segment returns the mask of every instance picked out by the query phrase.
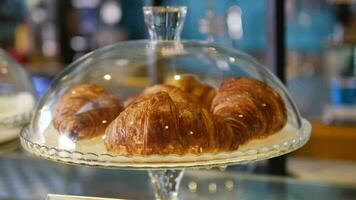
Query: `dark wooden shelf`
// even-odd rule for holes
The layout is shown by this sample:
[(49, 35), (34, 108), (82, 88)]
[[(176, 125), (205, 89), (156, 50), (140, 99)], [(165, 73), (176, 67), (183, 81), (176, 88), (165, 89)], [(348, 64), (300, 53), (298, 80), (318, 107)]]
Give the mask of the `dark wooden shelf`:
[(312, 133), (310, 141), (306, 145), (300, 149), (293, 153), (293, 155), (313, 158), (324, 159), (352, 160), (356, 160), (356, 125), (328, 125), (316, 120), (312, 120)]

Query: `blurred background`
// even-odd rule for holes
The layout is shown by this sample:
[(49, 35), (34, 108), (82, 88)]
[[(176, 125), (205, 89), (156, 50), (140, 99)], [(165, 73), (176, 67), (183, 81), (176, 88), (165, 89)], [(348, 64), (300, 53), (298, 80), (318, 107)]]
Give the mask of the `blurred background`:
[[(139, 1), (118, 0), (0, 0), (0, 47), (4, 49), (28, 71), (38, 96), (43, 95), (53, 77), (75, 59), (95, 49), (118, 42), (128, 40), (145, 39), (149, 37), (143, 20), (142, 5), (184, 5), (189, 7), (181, 39), (206, 40), (244, 51), (254, 56), (263, 64), (267, 64), (267, 56), (270, 50), (268, 28), (271, 24), (267, 20), (267, 14), (270, 8), (267, 0), (227, 0), (223, 1), (211, 0), (204, 1), (174, 0), (161, 1), (153, 0)], [(312, 121), (313, 127), (312, 138), (306, 146), (289, 156), (287, 162), (287, 173), (299, 178), (309, 180), (330, 181), (339, 183), (356, 184), (356, 25), (356, 1), (350, 0), (285, 0), (284, 6), (286, 55), (285, 60), (285, 78), (287, 87), (303, 115)], [(237, 167), (238, 169), (253, 172), (263, 171), (264, 163)]]
[[(75, 59), (94, 49), (121, 41), (148, 38), (141, 11), (142, 6), (154, 3), (164, 5), (187, 5), (189, 10), (184, 27), (182, 39), (208, 40), (247, 52), (258, 58), (261, 63), (266, 64), (266, 55), (269, 50), (267, 46), (268, 41), (267, 26), (267, 0), (257, 0), (252, 3), (246, 0), (229, 0), (222, 2), (211, 0), (197, 3), (192, 1), (153, 1), (97, 0), (3, 0), (0, 4), (0, 47), (6, 50), (31, 72), (38, 94), (42, 95), (45, 90), (49, 80)], [(327, 121), (337, 121), (337, 117), (332, 115), (343, 114), (329, 107), (355, 103), (354, 99), (345, 97), (343, 85), (347, 84), (353, 94), (355, 70), (354, 48), (356, 25), (355, 11), (356, 7), (351, 1), (325, 0), (285, 0), (285, 23), (287, 53), (286, 62), (286, 74), (287, 84), (303, 115), (318, 118), (324, 117)], [(330, 109), (331, 115), (324, 116), (326, 109)]]

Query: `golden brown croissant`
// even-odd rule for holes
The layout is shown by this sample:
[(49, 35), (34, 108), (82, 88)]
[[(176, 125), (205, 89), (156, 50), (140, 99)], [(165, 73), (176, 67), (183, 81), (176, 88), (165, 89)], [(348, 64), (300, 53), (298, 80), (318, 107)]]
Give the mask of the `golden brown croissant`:
[(59, 102), (56, 108), (53, 121), (54, 127), (58, 130), (60, 134), (64, 134), (75, 140), (90, 138), (102, 134), (109, 123), (116, 118), (123, 109), (123, 105), (121, 100), (111, 92), (95, 84), (82, 84), (75, 86), (67, 91)]
[(222, 117), (231, 127), (236, 137), (240, 138), (243, 143), (249, 140), (249, 139), (262, 137), (270, 135), (282, 129), (286, 123), (287, 119), (286, 107), (281, 97), (276, 91), (266, 84), (254, 78), (240, 77), (236, 77), (225, 80), (220, 86), (212, 104), (212, 111), (214, 115)]
[(223, 120), (214, 116), (204, 108), (195, 103), (185, 101), (183, 97), (176, 94), (180, 93), (178, 88), (173, 88), (176, 92), (175, 96), (165, 91), (159, 90), (158, 92), (146, 94), (138, 97), (135, 101), (130, 104), (125, 109), (106, 129), (104, 142), (109, 151), (127, 155), (173, 154), (180, 154), (225, 151), (235, 149), (239, 146), (232, 142), (233, 133), (229, 126), (227, 126)]
[(188, 102), (198, 103), (198, 102), (195, 98), (181, 90), (180, 88), (170, 85), (157, 84), (155, 85), (154, 85), (145, 89), (141, 94), (128, 99), (125, 103), (125, 107), (132, 103), (133, 103), (138, 100), (142, 99), (142, 97), (147, 95), (156, 93), (162, 91), (168, 93), (171, 98), (178, 102), (185, 102), (190, 103)]
[(180, 78), (170, 81), (167, 83), (175, 86), (181, 89), (185, 92), (189, 94), (199, 102), (204, 107), (209, 109), (211, 106), (212, 101), (216, 94), (216, 92), (214, 88), (209, 85), (201, 83), (199, 81), (195, 76), (191, 75), (182, 75), (178, 77)]

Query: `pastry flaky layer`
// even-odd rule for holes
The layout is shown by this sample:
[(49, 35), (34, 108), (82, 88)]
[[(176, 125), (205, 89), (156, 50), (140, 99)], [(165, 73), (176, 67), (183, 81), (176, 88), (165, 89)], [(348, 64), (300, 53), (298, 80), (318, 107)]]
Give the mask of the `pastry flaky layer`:
[(216, 116), (222, 117), (227, 124), (232, 128), (235, 135), (241, 139), (242, 143), (254, 138), (258, 138), (265, 137), (274, 133), (275, 133), (283, 128), (287, 122), (287, 113), (285, 105), (282, 98), (280, 96), (273, 88), (262, 82), (256, 79), (244, 77), (233, 77), (222, 82), (212, 103), (212, 113)]
[(200, 89), (195, 90), (187, 88), (207, 87), (198, 82), (191, 81), (174, 84), (182, 87), (182, 89), (172, 85), (155, 85), (146, 89), (139, 95), (130, 100), (125, 109), (106, 129), (104, 142), (108, 151), (128, 155), (175, 154), (181, 155), (189, 153), (196, 154), (206, 152), (215, 152), (236, 150), (238, 146), (251, 139), (265, 137), (282, 129), (287, 120), (286, 109), (282, 97), (269, 86), (262, 82), (252, 78), (236, 77), (223, 81), (216, 94), (209, 100), (205, 101), (201, 97), (205, 95)]
[[(122, 154), (137, 155), (164, 154), (178, 154), (210, 152), (214, 152), (231, 150), (236, 148), (232, 140), (233, 134), (230, 128), (224, 123), (222, 119), (216, 119), (209, 111), (195, 103), (181, 101), (180, 97), (178, 98), (165, 91), (159, 91), (155, 93), (144, 95), (138, 100), (131, 104), (110, 124), (105, 133), (105, 144), (108, 150)], [(176, 97), (180, 101), (175, 101)]]
[(210, 109), (211, 104), (216, 94), (216, 90), (211, 86), (206, 84), (201, 83), (196, 76), (192, 75), (182, 75), (184, 76), (179, 76), (175, 79), (171, 81), (168, 82), (168, 84), (175, 86), (179, 88), (183, 91), (191, 95), (193, 99), (197, 102), (202, 106), (208, 109)]
[(108, 90), (100, 86), (93, 84), (80, 84), (69, 89), (63, 96), (56, 107), (53, 120), (53, 124), (60, 134), (65, 135), (74, 140), (87, 139), (102, 134), (109, 123), (116, 118), (123, 109), (123, 102), (118, 97)]

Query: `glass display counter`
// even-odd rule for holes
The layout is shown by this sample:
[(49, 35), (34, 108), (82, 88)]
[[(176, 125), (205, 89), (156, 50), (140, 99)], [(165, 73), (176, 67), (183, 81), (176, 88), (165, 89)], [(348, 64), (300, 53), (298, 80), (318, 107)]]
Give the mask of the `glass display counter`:
[[(0, 199), (23, 199), (34, 200), (45, 199), (48, 193), (72, 195), (81, 195), (99, 197), (127, 199), (154, 199), (154, 192), (149, 177), (145, 171), (135, 170), (115, 170), (85, 167), (60, 164), (18, 154), (0, 157)], [(180, 187), (180, 194), (183, 199), (237, 199), (241, 200), (274, 199), (296, 200), (311, 199), (319, 199), (332, 200), (341, 199), (345, 200), (350, 199), (356, 199), (356, 186), (344, 185), (339, 185), (327, 183), (304, 181), (293, 178), (285, 178), (272, 176), (260, 175), (243, 174), (227, 170), (222, 172), (216, 168), (208, 170), (187, 170)]]

